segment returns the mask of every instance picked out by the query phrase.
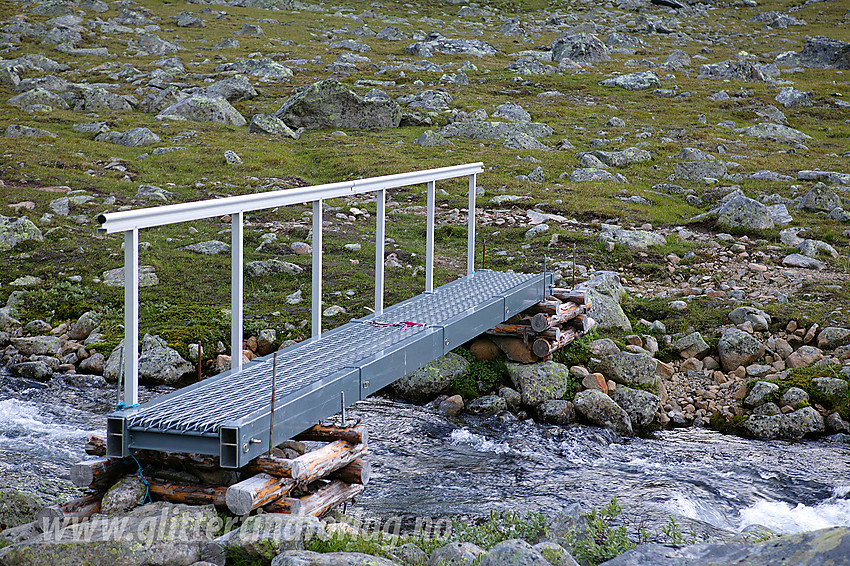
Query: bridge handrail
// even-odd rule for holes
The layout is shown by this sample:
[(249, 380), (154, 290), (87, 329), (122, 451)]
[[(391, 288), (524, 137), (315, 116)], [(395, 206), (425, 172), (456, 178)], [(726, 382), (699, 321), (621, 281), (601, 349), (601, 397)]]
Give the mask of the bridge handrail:
[(237, 372), (242, 365), (243, 301), (243, 231), (244, 213), (297, 204), (313, 203), (312, 275), (312, 335), (321, 335), (322, 251), (322, 200), (373, 192), (377, 192), (375, 288), (375, 314), (383, 313), (386, 198), (386, 190), (421, 184), (427, 184), (426, 279), (425, 292), (433, 292), (435, 193), (436, 181), (468, 176), (468, 240), (467, 275), (474, 272), (476, 175), (484, 170), (482, 162), (467, 164), (290, 189), (101, 214), (96, 218), (101, 225), (97, 230), (107, 234), (124, 232), (125, 327), (123, 381), (124, 389), (123, 402), (126, 407), (138, 404), (138, 315), (139, 229), (154, 227), (227, 215), (231, 215), (231, 366)]

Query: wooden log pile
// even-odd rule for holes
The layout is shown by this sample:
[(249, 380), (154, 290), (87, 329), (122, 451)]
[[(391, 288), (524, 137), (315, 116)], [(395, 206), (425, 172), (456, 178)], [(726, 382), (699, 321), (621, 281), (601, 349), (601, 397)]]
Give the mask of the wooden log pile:
[(550, 296), (523, 312), (490, 330), (485, 334), (496, 337), (509, 337), (520, 338), (531, 354), (538, 358), (547, 359), (556, 351), (568, 345), (576, 338), (592, 330), (596, 324), (594, 320), (586, 314), (592, 305), (587, 291), (579, 290), (555, 288)]
[(211, 504), (241, 516), (261, 508), (264, 512), (319, 516), (362, 493), (371, 476), (371, 466), (364, 458), (367, 452), (368, 434), (364, 426), (341, 427), (317, 425), (298, 435), (297, 439), (325, 442), (314, 450), (306, 451), (302, 443), (289, 441), (284, 445), (301, 448), (301, 455), (289, 458), (279, 447), (255, 459), (236, 472), (221, 469), (217, 457), (141, 450), (134, 452), (134, 458), (107, 458), (104, 437), (91, 435), (84, 450), (92, 457), (72, 465), (71, 477), (73, 484), (89, 489), (84, 496), (70, 502), (44, 509), (39, 518), (62, 519), (69, 524), (81, 521), (99, 512), (105, 492), (123, 478), (137, 474), (140, 466), (149, 485), (149, 494), (152, 499), (194, 505)]

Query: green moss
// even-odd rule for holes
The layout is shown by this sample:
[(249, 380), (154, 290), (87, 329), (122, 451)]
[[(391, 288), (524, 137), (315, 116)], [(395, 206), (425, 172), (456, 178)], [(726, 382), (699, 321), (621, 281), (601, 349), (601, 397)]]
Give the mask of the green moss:
[(465, 399), (472, 399), (491, 392), (495, 390), (499, 384), (510, 384), (507, 368), (503, 357), (490, 361), (478, 361), (473, 354), (464, 348), (460, 347), (452, 351), (462, 356), (469, 362), (468, 370), (463, 374), (452, 381), (449, 390), (452, 394), (459, 394)]
[(600, 338), (599, 332), (595, 329), (590, 332), (577, 338), (566, 347), (554, 352), (553, 357), (553, 361), (566, 365), (568, 368), (577, 365), (587, 365), (591, 359), (590, 343)]

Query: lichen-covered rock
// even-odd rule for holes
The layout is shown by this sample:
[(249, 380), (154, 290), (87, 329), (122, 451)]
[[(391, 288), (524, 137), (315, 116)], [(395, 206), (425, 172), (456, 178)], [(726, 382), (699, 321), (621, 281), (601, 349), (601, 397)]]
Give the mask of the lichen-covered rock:
[(31, 111), (37, 109), (53, 110), (54, 109), (68, 109), (69, 106), (65, 100), (54, 93), (42, 88), (36, 88), (15, 96), (8, 100), (8, 104), (18, 107), (25, 111)]
[(772, 123), (761, 123), (756, 125), (734, 130), (742, 134), (762, 140), (774, 140), (800, 142), (812, 139), (810, 136), (798, 130), (783, 125)]
[(144, 33), (139, 36), (137, 44), (138, 55), (142, 56), (151, 55), (162, 55), (175, 53), (181, 50), (181, 47), (176, 44), (163, 39), (152, 33)]
[(576, 421), (576, 417), (574, 405), (571, 401), (556, 399), (542, 402), (537, 408), (539, 418), (544, 422), (557, 425), (568, 425), (572, 424)]
[(486, 553), (486, 551), (471, 543), (467, 542), (452, 542), (433, 551), (431, 555), (429, 564), (435, 566), (472, 566), (478, 563)]
[(834, 68), (837, 69), (850, 69), (850, 43), (821, 36), (807, 37), (803, 48), (798, 57), (800, 65), (811, 68), (824, 69)]
[(571, 380), (568, 369), (565, 365), (552, 361), (533, 364), (526, 364), (508, 363), (507, 367), (510, 378), (521, 394), (523, 404), (528, 406), (535, 407), (548, 400), (559, 399), (566, 394)]
[(611, 429), (626, 437), (633, 434), (632, 425), (628, 413), (606, 394), (596, 389), (587, 389), (576, 394), (574, 401), (575, 408), (578, 414), (591, 424)]
[(652, 160), (652, 154), (648, 151), (633, 147), (631, 147), (624, 150), (613, 152), (597, 150), (591, 151), (588, 153), (595, 157), (607, 166), (620, 167), (625, 167), (632, 164), (646, 162)]
[(448, 387), (454, 379), (464, 374), (469, 369), (469, 362), (457, 354), (451, 352), (408, 374), (393, 384), (394, 389), (401, 397), (421, 402), (436, 396)]
[(768, 398), (779, 390), (779, 386), (774, 383), (762, 381), (758, 381), (753, 386), (748, 394), (743, 401), (743, 406), (751, 408), (764, 404)]
[(627, 385), (650, 385), (656, 382), (656, 370), (657, 362), (650, 355), (643, 353), (620, 352), (603, 358), (596, 369), (607, 378), (617, 383)]
[(813, 379), (816, 388), (822, 393), (832, 396), (839, 396), (844, 394), (848, 388), (848, 381), (843, 379), (826, 377), (818, 377)]
[(41, 231), (35, 224), (25, 217), (20, 217), (14, 218), (0, 215), (0, 252), (6, 252), (27, 241), (43, 241), (44, 237)]
[(448, 145), (453, 145), (451, 142), (438, 133), (432, 130), (427, 130), (414, 142), (423, 147), (436, 147)]
[(627, 412), (629, 416), (633, 428), (643, 428), (649, 426), (654, 420), (660, 406), (660, 398), (650, 392), (619, 385), (611, 395), (612, 400)]
[(686, 546), (675, 549), (667, 545), (657, 544), (644, 544), (627, 551), (614, 559), (604, 562), (599, 566), (710, 566), (738, 564), (745, 564), (749, 566), (773, 566), (792, 563), (796, 566), (822, 566), (828, 564), (843, 564), (850, 553), (850, 527), (832, 527), (826, 529), (770, 538), (768, 541), (755, 544), (706, 543)]
[(291, 128), (303, 127), (309, 129), (329, 128), (352, 129), (384, 129), (398, 127), (402, 116), (401, 108), (395, 101), (389, 98), (375, 97), (365, 98), (358, 95), (348, 87), (333, 79), (326, 79), (308, 86), (290, 98), (275, 112), (275, 116), (281, 119)]
[(298, 140), (300, 136), (285, 124), (281, 119), (269, 114), (258, 114), (253, 116), (249, 125), (249, 133), (255, 133), (285, 137)]
[(663, 235), (648, 231), (642, 230), (632, 230), (614, 229), (612, 230), (605, 230), (600, 233), (599, 239), (604, 242), (613, 242), (632, 249), (643, 250), (647, 250), (651, 246), (662, 246), (667, 243), (666, 239)]
[(711, 350), (699, 332), (694, 332), (679, 339), (674, 343), (674, 347), (683, 359), (692, 358), (703, 359)]
[(799, 208), (805, 210), (813, 212), (829, 212), (841, 206), (841, 199), (836, 192), (829, 188), (824, 184), (819, 182), (802, 198), (799, 204)]
[(14, 374), (29, 379), (40, 381), (44, 381), (50, 378), (53, 373), (53, 369), (44, 361), (30, 361), (10, 365), (9, 370)]
[(587, 314), (596, 321), (600, 329), (616, 328), (628, 332), (632, 331), (631, 323), (619, 303), (625, 296), (625, 290), (622, 285), (619, 277), (615, 272), (601, 271), (595, 273), (588, 281), (578, 284), (575, 288), (587, 290), (592, 302), (591, 307)]
[(237, 102), (251, 99), (257, 96), (257, 92), (244, 74), (237, 74), (209, 85), (198, 90), (195, 94), (214, 98), (221, 97), (230, 102)]
[(575, 183), (586, 182), (599, 182), (622, 183), (628, 183), (626, 177), (619, 173), (613, 173), (597, 167), (584, 167), (572, 171), (570, 175), (570, 181)]
[(697, 78), (702, 79), (727, 79), (746, 82), (767, 82), (770, 80), (764, 69), (760, 66), (745, 60), (727, 60), (722, 62), (710, 64), (704, 64), (699, 67)]
[(826, 264), (814, 258), (801, 254), (794, 253), (796, 254), (790, 254), (784, 257), (782, 261), (783, 266), (817, 270), (822, 270), (826, 268)]
[(832, 349), (847, 343), (850, 342), (850, 329), (830, 326), (823, 329), (818, 335), (818, 347), (822, 349)]
[(686, 180), (701, 181), (704, 179), (723, 179), (727, 174), (727, 167), (723, 162), (716, 160), (710, 160), (704, 161), (695, 161), (677, 162), (673, 164), (673, 171), (676, 178)]
[(139, 380), (160, 384), (173, 385), (179, 382), (182, 377), (194, 370), (193, 365), (187, 361), (175, 350), (169, 347), (166, 341), (158, 336), (145, 334), (142, 340), (141, 350), (138, 363)]
[(309, 516), (300, 516), (281, 514), (267, 514), (252, 516), (245, 520), (242, 525), (227, 541), (227, 547), (235, 553), (270, 560), (282, 552), (290, 550), (303, 550), (306, 543), (314, 539), (325, 537), (324, 525), (318, 518)]
[[(124, 276), (124, 268), (116, 268), (102, 273), (102, 280), (104, 285), (112, 287), (123, 287), (125, 283)], [(158, 284), (159, 280), (152, 266), (139, 266), (139, 288), (153, 286)]]
[(46, 130), (21, 125), (13, 124), (7, 127), (5, 131), (4, 136), (8, 138), (27, 137), (41, 137), (55, 138), (59, 137), (55, 134)]
[(718, 343), (718, 352), (720, 357), (720, 361), (724, 371), (729, 372), (734, 370), (741, 366), (745, 366), (749, 365), (760, 358), (764, 353), (764, 345), (749, 334), (736, 328), (729, 328), (724, 330)]
[(440, 53), (454, 55), (473, 55), (479, 57), (491, 56), (496, 55), (499, 51), (487, 42), (479, 40), (470, 40), (458, 38), (447, 38), (437, 33), (426, 41), (414, 43), (405, 48), (405, 52), (417, 57), (430, 57), (435, 53)]
[(472, 120), (464, 122), (456, 122), (446, 125), (437, 132), (444, 137), (466, 137), (472, 139), (505, 139), (523, 134), (535, 138), (552, 136), (553, 132), (552, 128), (545, 124), (534, 122), (504, 122), (476, 121)]
[(115, 515), (127, 512), (143, 504), (149, 489), (139, 476), (133, 476), (123, 479), (114, 485), (104, 494), (101, 506), (100, 512), (105, 515)]
[(736, 307), (728, 316), (731, 321), (736, 324), (741, 324), (745, 322), (751, 322), (754, 331), (764, 331), (768, 330), (771, 319), (770, 315), (760, 309), (748, 306)]
[(58, 357), (61, 353), (62, 347), (60, 338), (55, 336), (35, 336), (31, 337), (12, 338), (12, 345), (22, 354), (26, 356), (39, 355)]
[(812, 407), (804, 407), (786, 414), (764, 415), (751, 415), (742, 425), (743, 429), (750, 435), (756, 438), (768, 440), (776, 438), (787, 439), (800, 439), (806, 436), (824, 433), (825, 425), (823, 417)]
[(292, 275), (296, 275), (303, 272), (303, 268), (296, 264), (276, 259), (248, 262), (245, 267), (246, 274), (251, 277), (262, 277), (279, 274)]
[(591, 63), (602, 62), (611, 60), (610, 51), (607, 45), (593, 35), (586, 33), (579, 33), (572, 35), (558, 38), (553, 42), (551, 51), (553, 61), (559, 62), (565, 59), (579, 63)]
[(490, 549), (490, 551), (481, 559), (480, 566), (551, 566), (539, 551), (534, 548), (526, 541), (519, 539), (511, 539), (499, 543)]
[(2, 488), (0, 491), (0, 530), (19, 526), (34, 520), (37, 512), (44, 507), (44, 503), (32, 495), (10, 488)]
[(203, 506), (177, 505), (157, 501), (138, 507), (128, 513), (111, 516), (96, 515), (89, 521), (49, 531), (34, 538), (0, 549), (0, 563), (4, 566), (43, 566), (49, 564), (103, 566), (189, 566), (206, 558), (212, 558), (216, 548), (212, 543), (222, 525), (213, 505)]
[(127, 132), (109, 131), (98, 134), (95, 138), (96, 141), (102, 141), (128, 147), (141, 147), (150, 145), (161, 142), (161, 138), (147, 128), (142, 127), (138, 127), (125, 131)]
[(100, 321), (100, 315), (94, 311), (88, 311), (79, 317), (79, 319), (74, 323), (69, 331), (69, 338), (73, 340), (85, 340), (92, 332), (96, 328)]
[(646, 90), (652, 88), (661, 88), (661, 83), (657, 74), (653, 71), (644, 71), (640, 72), (631, 73), (603, 80), (599, 84), (605, 86), (619, 87), (631, 91)]
[(767, 206), (753, 199), (743, 196), (737, 196), (724, 203), (719, 210), (718, 223), (723, 226), (731, 228), (741, 228), (751, 230), (764, 230), (773, 228), (774, 224)]
[(824, 357), (821, 350), (812, 346), (804, 345), (799, 348), (789, 355), (785, 360), (787, 368), (795, 369), (810, 366)]
[(214, 255), (218, 254), (229, 253), (231, 249), (229, 244), (216, 240), (212, 240), (188, 245), (180, 248), (179, 249), (205, 255)]
[[(268, 79), (273, 79), (288, 78), (293, 76), (293, 71), (289, 68), (267, 57), (262, 58), (248, 59), (236, 61), (232, 63), (227, 63), (216, 66), (215, 72), (234, 71), (257, 77)], [(237, 45), (232, 47), (238, 47), (238, 41)]]
[(210, 122), (227, 125), (238, 126), (243, 126), (248, 123), (243, 116), (225, 99), (219, 96), (213, 97), (198, 95), (194, 95), (180, 100), (159, 113), (156, 119), (190, 120), (200, 122)]
[(507, 404), (505, 399), (496, 395), (484, 395), (473, 400), (465, 405), (465, 410), (470, 414), (482, 416), (494, 416), (507, 410)]
[(398, 566), (398, 562), (372, 555), (354, 552), (339, 552), (321, 553), (303, 550), (287, 550), (273, 558), (270, 566)]

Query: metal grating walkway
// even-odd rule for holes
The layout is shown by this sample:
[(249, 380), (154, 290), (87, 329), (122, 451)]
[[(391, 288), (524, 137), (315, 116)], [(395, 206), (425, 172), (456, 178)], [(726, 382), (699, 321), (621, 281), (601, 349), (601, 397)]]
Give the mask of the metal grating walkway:
[[(468, 276), (389, 308), (380, 315), (355, 320), (326, 333), (278, 352), (276, 370), (274, 442), (279, 443), (389, 384), (538, 302), (545, 295), (544, 276), (481, 270)], [(239, 468), (268, 449), (273, 361), (270, 355), (253, 361), (237, 372), (228, 372), (189, 386), (137, 407), (114, 413), (108, 418), (107, 443), (109, 456), (126, 456), (136, 449), (151, 449), (169, 452), (190, 452), (220, 456), (222, 467)], [(416, 326), (381, 326), (412, 321)], [(545, 282), (551, 284), (551, 275)]]

